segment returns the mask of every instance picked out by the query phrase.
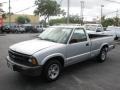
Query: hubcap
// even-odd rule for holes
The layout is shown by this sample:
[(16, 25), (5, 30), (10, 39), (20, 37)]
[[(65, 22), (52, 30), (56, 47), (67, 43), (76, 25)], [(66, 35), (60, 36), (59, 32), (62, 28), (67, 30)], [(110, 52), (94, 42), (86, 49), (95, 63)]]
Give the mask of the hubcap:
[(102, 51), (101, 58), (103, 60), (105, 60), (106, 56), (106, 52), (104, 51)]
[(55, 64), (53, 64), (49, 67), (48, 74), (49, 78), (54, 79), (59, 75), (59, 70), (60, 72), (59, 67), (59, 65)]

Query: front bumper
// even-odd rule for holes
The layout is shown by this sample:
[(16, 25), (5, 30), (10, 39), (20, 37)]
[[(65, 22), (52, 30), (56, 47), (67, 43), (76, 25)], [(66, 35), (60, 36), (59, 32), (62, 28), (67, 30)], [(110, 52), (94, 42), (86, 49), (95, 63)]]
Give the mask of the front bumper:
[(36, 66), (32, 67), (23, 65), (12, 61), (9, 57), (8, 55), (6, 59), (7, 61), (7, 66), (13, 70), (13, 71), (17, 71), (27, 75), (34, 76), (39, 76), (40, 75), (42, 70), (42, 66)]

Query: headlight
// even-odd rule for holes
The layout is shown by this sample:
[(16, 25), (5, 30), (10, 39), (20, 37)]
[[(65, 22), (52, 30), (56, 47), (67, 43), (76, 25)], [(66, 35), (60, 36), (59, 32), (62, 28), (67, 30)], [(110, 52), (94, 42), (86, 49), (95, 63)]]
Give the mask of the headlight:
[(35, 65), (39, 64), (38, 63), (35, 57), (31, 57), (28, 61), (32, 64)]

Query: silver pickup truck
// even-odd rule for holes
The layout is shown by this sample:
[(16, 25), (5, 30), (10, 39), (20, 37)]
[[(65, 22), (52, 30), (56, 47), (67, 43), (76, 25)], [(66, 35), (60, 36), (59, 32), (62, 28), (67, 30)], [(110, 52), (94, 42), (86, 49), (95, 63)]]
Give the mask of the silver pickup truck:
[(42, 75), (45, 79), (49, 81), (53, 81), (57, 79), (59, 76), (61, 72), (62, 68), (91, 58), (96, 57), (98, 62), (103, 62), (106, 60), (107, 52), (112, 49), (114, 48), (114, 46), (113, 42), (114, 38), (111, 36), (102, 35), (94, 34), (87, 34), (84, 28), (80, 26), (70, 26), (65, 25), (61, 26), (53, 26), (48, 28), (35, 39), (27, 41), (22, 42), (11, 46), (8, 51), (9, 55), (8, 57), (7, 55), (7, 63), (8, 67), (12, 69), (13, 71), (17, 71), (22, 73), (24, 74), (37, 76), (38, 75)]

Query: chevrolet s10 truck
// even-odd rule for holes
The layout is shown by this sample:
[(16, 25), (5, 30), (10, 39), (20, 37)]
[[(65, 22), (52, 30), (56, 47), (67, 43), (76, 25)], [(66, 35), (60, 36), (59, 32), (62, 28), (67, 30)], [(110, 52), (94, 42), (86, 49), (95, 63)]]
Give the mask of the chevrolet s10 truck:
[(48, 28), (35, 39), (22, 42), (18, 43), (14, 45), (10, 46), (9, 51), (8, 49), (9, 56), (7, 56), (7, 63), (8, 67), (12, 69), (13, 71), (17, 71), (24, 74), (38, 76), (38, 75), (42, 75), (45, 79), (49, 81), (53, 81), (57, 79), (58, 78), (60, 74), (62, 69), (67, 66), (86, 60), (91, 59), (89, 58), (97, 57), (96, 61), (97, 60), (99, 62), (103, 62), (106, 60), (107, 52), (115, 47), (114, 46), (113, 40), (114, 40), (113, 36), (109, 36), (96, 34), (87, 34), (84, 28), (85, 27), (79, 26), (63, 25), (61, 26), (52, 26)]

